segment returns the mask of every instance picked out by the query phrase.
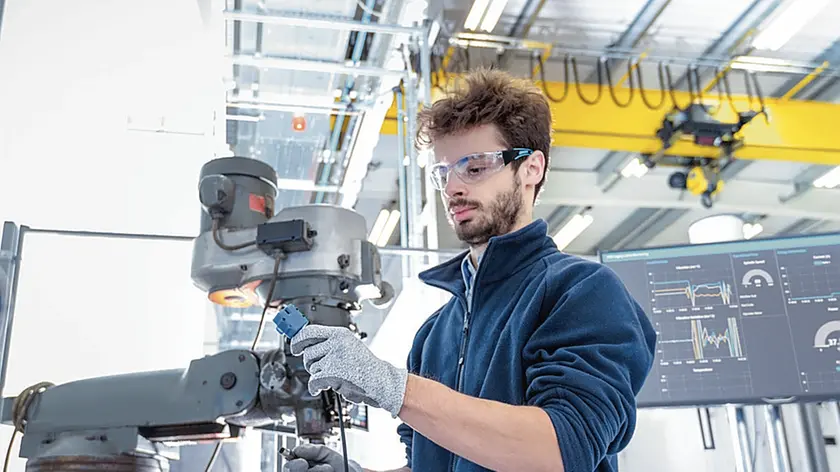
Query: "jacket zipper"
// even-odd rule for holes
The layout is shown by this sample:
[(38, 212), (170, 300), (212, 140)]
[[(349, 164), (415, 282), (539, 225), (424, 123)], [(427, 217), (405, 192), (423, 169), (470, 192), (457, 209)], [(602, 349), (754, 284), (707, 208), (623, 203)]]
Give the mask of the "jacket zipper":
[[(463, 385), (463, 374), (465, 363), (466, 348), (468, 340), (470, 321), (471, 309), (475, 300), (475, 295), (476, 289), (475, 284), (478, 278), (476, 273), (476, 276), (473, 281), (473, 285), (470, 298), (467, 302), (465, 309), (464, 321), (462, 333), (462, 341), (459, 351), (458, 364), (458, 368), (456, 376), (456, 391), (461, 393)], [(451, 472), (455, 472), (455, 463), (456, 461), (455, 454), (451, 454), (450, 467)]]

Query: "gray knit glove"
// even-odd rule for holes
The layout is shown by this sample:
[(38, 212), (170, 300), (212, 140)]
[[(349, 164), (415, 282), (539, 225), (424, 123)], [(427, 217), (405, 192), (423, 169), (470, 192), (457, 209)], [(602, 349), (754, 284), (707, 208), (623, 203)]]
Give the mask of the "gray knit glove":
[(305, 369), (310, 373), (309, 390), (312, 395), (331, 388), (353, 403), (364, 403), (372, 407), (385, 409), (396, 418), (403, 404), (407, 379), (407, 370), (398, 368), (376, 357), (363, 342), (359, 339), (347, 328), (316, 325), (307, 325), (291, 340), (291, 350), (294, 355), (302, 355)]
[[(304, 444), (294, 448), (293, 453), (297, 458), (284, 464), (284, 472), (345, 472), (343, 457), (342, 455), (323, 445), (308, 444)], [(363, 472), (362, 466), (351, 460), (347, 462), (350, 469), (346, 472)]]

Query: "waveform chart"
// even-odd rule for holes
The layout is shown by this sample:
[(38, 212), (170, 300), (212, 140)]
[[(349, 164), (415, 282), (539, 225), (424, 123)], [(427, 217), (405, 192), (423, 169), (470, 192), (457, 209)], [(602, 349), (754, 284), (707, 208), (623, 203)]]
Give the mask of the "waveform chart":
[(743, 352), (738, 325), (734, 316), (726, 319), (726, 327), (710, 327), (708, 321), (705, 326), (703, 320), (692, 320), (691, 324), (693, 352), (696, 360), (704, 359), (708, 356), (717, 358), (728, 357), (743, 357)]
[(677, 262), (673, 263), (666, 261), (659, 265), (650, 265), (648, 275), (651, 307), (654, 313), (679, 310), (686, 311), (693, 309), (697, 311), (703, 308), (729, 306), (736, 302), (736, 294), (731, 266), (727, 258), (717, 263), (713, 258), (703, 262)]

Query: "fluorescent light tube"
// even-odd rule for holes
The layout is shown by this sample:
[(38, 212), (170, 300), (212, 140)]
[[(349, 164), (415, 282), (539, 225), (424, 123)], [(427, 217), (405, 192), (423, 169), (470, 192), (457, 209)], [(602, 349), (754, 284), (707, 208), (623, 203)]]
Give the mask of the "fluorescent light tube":
[(400, 217), (400, 212), (397, 210), (393, 210), (388, 217), (381, 235), (378, 240), (376, 244), (381, 247), (386, 245), (390, 239), (396, 227)]
[(829, 171), (813, 182), (813, 186), (819, 188), (824, 188), (831, 189), (840, 186), (840, 167), (835, 167), (834, 169)]
[(828, 4), (830, 0), (800, 0), (788, 2), (787, 6), (774, 18), (768, 26), (762, 29), (752, 42), (752, 46), (758, 49), (775, 51), (781, 49), (793, 36), (804, 28), (806, 24), (816, 17)]
[(437, 20), (431, 22), (428, 42), (430, 45), (434, 45), (437, 38), (441, 29), (440, 24)]
[(499, 20), (507, 4), (508, 0), (492, 0), (492, 1), (481, 24), (481, 30), (488, 32), (492, 32)]
[(595, 219), (589, 214), (577, 214), (562, 228), (555, 234), (553, 238), (559, 250), (563, 250), (583, 232), (587, 228), (588, 228)]
[(751, 239), (759, 234), (764, 230), (763, 226), (759, 223), (752, 224), (748, 223), (743, 225), (743, 234), (745, 239)]
[(471, 9), (465, 21), (464, 28), (467, 30), (475, 30), (478, 26), (481, 20), (484, 15), (490, 0), (475, 0)]
[(642, 161), (638, 158), (633, 158), (621, 171), (621, 175), (626, 178), (633, 177), (641, 178), (643, 176), (649, 171), (648, 167), (642, 163)]
[(374, 223), (369, 236), (368, 241), (375, 244), (381, 236), (386, 223), (390, 214), (390, 211), (386, 209), (382, 209)]

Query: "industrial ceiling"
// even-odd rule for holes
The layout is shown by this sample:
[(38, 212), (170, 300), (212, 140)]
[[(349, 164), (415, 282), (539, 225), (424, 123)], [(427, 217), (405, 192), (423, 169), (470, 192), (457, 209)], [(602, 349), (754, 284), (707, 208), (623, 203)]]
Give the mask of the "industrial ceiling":
[[(276, 167), (283, 189), (277, 206), (327, 202), (354, 208), (365, 216), (372, 231), (379, 214), (400, 208), (400, 169), (406, 162), (397, 145), (392, 92), (407, 65), (423, 74), (417, 49), (402, 48), (414, 26), (432, 36), (431, 63), (434, 84), (445, 86), (447, 78), (477, 66), (504, 68), (519, 76), (530, 77), (553, 92), (556, 125), (549, 177), (535, 215), (548, 221), (552, 234), (571, 225), (579, 227), (564, 245), (567, 252), (591, 256), (602, 250), (687, 243), (689, 225), (702, 217), (722, 213), (738, 213), (750, 226), (750, 238), (840, 230), (840, 176), (827, 176), (840, 161), (840, 153), (824, 117), (840, 117), (833, 104), (840, 98), (840, 40), (834, 19), (840, 17), (840, 3), (823, 0), (709, 0), (698, 10), (696, 1), (680, 0), (465, 0), (424, 1), (331, 0), (304, 5), (289, 1), (227, 0), (227, 53), (234, 58), (228, 86), (228, 142), (236, 154), (260, 158)], [(619, 135), (638, 118), (655, 116), (638, 101), (640, 75), (649, 100), (657, 101), (660, 90), (686, 98), (691, 90), (722, 97), (724, 93), (749, 98), (747, 107), (768, 111), (754, 118), (754, 130), (766, 126), (787, 141), (734, 153), (734, 159), (720, 160), (723, 185), (708, 209), (697, 195), (667, 185), (674, 167), (644, 167), (642, 150), (606, 135), (612, 130)], [(451, 235), (438, 200), (436, 246), (449, 253), (464, 246)], [(583, 136), (587, 130), (564, 133), (589, 117), (604, 138)], [(400, 245), (399, 230), (376, 238), (383, 245)], [(636, 82), (635, 103), (622, 107), (627, 87)], [(350, 25), (382, 25), (381, 31), (354, 32)], [(572, 83), (568, 101), (560, 102), (564, 84)], [(663, 67), (674, 76), (672, 84), (658, 76)], [(601, 98), (599, 104), (586, 108), (596, 91)], [(607, 84), (615, 84), (622, 92), (607, 94)], [(665, 107), (655, 115), (658, 121), (669, 111)], [(763, 139), (757, 130), (746, 141)], [(434, 199), (433, 193), (424, 194), (424, 204)], [(613, 73), (599, 77), (596, 67)]]

